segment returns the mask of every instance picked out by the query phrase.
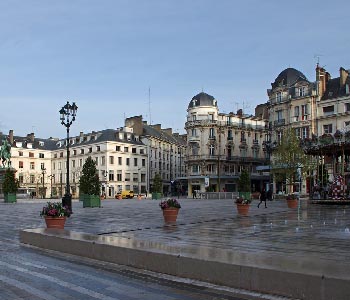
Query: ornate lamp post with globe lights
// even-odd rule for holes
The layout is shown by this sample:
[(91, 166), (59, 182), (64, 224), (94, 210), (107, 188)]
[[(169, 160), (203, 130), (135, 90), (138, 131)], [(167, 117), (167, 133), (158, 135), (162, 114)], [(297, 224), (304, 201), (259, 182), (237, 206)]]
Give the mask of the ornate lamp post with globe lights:
[(70, 192), (69, 174), (70, 170), (69, 165), (69, 131), (71, 124), (75, 121), (76, 113), (78, 108), (75, 103), (74, 101), (71, 105), (67, 100), (67, 103), (62, 107), (60, 111), (59, 110), (60, 116), (61, 124), (65, 126), (67, 131), (66, 147), (67, 149), (67, 164), (66, 185), (66, 189), (65, 194), (62, 199), (62, 205), (64, 206), (68, 206), (71, 211), (72, 211), (72, 196)]

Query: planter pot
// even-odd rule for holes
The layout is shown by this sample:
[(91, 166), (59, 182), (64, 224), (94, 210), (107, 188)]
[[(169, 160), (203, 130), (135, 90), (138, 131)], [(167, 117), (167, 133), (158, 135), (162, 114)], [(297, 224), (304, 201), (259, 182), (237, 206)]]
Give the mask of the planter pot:
[(240, 215), (248, 215), (249, 210), (250, 206), (250, 204), (241, 204), (237, 203), (236, 206), (237, 204), (237, 210)]
[(100, 197), (99, 195), (84, 195), (83, 203), (83, 207), (99, 207), (101, 206), (101, 202)]
[(288, 208), (292, 208), (293, 209), (298, 207), (298, 200), (296, 199), (292, 199), (294, 200), (286, 200), (287, 202)]
[(4, 193), (4, 202), (7, 203), (16, 203), (17, 200), (15, 192), (14, 194), (10, 193), (6, 193), (5, 195)]
[(162, 194), (160, 193), (153, 192), (152, 195), (152, 199), (153, 199), (157, 200), (162, 198)]
[(64, 229), (65, 221), (66, 221), (66, 217), (55, 217), (45, 216), (45, 220), (47, 227), (47, 228)]
[(174, 223), (176, 222), (179, 210), (178, 208), (173, 208), (173, 207), (171, 208), (167, 208), (162, 210), (163, 212), (164, 221), (167, 223)]

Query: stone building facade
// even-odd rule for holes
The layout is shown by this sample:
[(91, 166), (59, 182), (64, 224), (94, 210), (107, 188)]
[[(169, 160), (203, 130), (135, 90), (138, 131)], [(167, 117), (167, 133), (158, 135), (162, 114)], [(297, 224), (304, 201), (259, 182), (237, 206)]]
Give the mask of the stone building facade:
[(202, 92), (192, 98), (188, 106), (187, 113), (187, 120), (185, 127), (187, 134), (187, 151), (186, 155), (187, 175), (189, 190), (189, 196), (191, 196), (194, 190), (202, 192), (209, 191), (237, 191), (237, 181), (242, 170), (246, 169), (251, 173), (252, 191), (259, 190), (269, 182), (269, 176), (259, 171), (258, 167), (269, 163), (263, 147), (267, 132), (267, 121), (259, 117), (244, 115), (241, 110), (236, 113), (223, 114), (219, 112), (218, 101), (212, 96)]

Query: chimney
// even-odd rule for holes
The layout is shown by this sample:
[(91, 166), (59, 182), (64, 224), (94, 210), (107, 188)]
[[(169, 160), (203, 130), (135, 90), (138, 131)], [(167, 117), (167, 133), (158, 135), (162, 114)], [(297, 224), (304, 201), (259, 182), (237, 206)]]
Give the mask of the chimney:
[(13, 135), (13, 130), (9, 130), (9, 141), (12, 146), (14, 140)]
[(243, 114), (243, 110), (242, 109), (238, 109), (237, 111), (237, 115), (242, 116)]
[(348, 71), (347, 71), (343, 68), (341, 66), (340, 71), (340, 87), (343, 87), (345, 84), (349, 74)]
[(153, 124), (155, 125), (151, 125), (151, 127), (160, 132), (161, 130), (161, 124)]
[(169, 135), (171, 136), (172, 134), (172, 128), (165, 128), (167, 129), (163, 129), (163, 133), (164, 132)]
[(319, 96), (321, 97), (324, 95), (326, 88), (326, 83), (328, 78), (326, 78), (327, 74), (329, 75), (329, 73), (324, 70), (326, 69), (319, 67), (319, 64), (317, 64), (316, 69), (316, 80), (318, 84), (318, 86), (317, 87)]
[(32, 144), (34, 141), (34, 137), (35, 139), (34, 133), (29, 133), (31, 134), (27, 134), (27, 137)]
[(143, 133), (143, 125), (144, 123), (142, 119), (143, 119), (142, 115), (140, 115), (138, 116), (130, 117), (125, 119), (125, 127), (130, 127), (133, 129), (133, 133), (138, 136), (141, 136)]

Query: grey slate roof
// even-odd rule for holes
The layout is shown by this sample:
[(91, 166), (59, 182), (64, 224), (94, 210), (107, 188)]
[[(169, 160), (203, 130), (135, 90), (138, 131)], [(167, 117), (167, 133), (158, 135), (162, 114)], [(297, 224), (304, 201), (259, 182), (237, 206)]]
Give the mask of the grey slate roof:
[(280, 73), (275, 80), (274, 83), (271, 83), (272, 89), (273, 89), (280, 86), (285, 86), (289, 87), (300, 81), (305, 81), (309, 82), (306, 77), (303, 73), (293, 68), (287, 68)]
[(167, 142), (172, 143), (179, 145), (186, 146), (186, 142), (181, 136), (175, 137), (174, 135), (170, 135), (163, 131), (159, 131), (152, 127), (148, 125), (143, 125), (143, 135), (146, 136), (151, 136)]
[(208, 93), (201, 92), (193, 97), (188, 106), (188, 108), (190, 108), (198, 106), (217, 106), (217, 102), (213, 96), (206, 94)]
[(326, 90), (324, 94), (321, 99), (321, 100), (325, 100), (330, 99), (341, 97), (346, 95), (346, 85), (347, 83), (350, 87), (350, 80), (349, 76), (346, 80), (345, 85), (341, 86), (340, 85), (340, 77), (336, 77), (338, 78), (330, 79), (326, 84)]
[[(19, 136), (14, 136), (13, 139), (15, 141), (11, 144), (12, 148), (16, 148), (16, 142), (21, 142), (23, 147), (23, 148), (27, 148), (27, 143), (32, 143), (32, 147), (32, 149), (52, 150), (54, 150), (58, 148), (56, 146), (57, 140), (52, 139), (34, 138), (34, 142), (33, 143), (32, 142), (27, 136), (23, 137)], [(0, 144), (2, 144), (2, 142), (3, 136), (8, 137), (8, 135), (2, 134), (0, 134)]]

